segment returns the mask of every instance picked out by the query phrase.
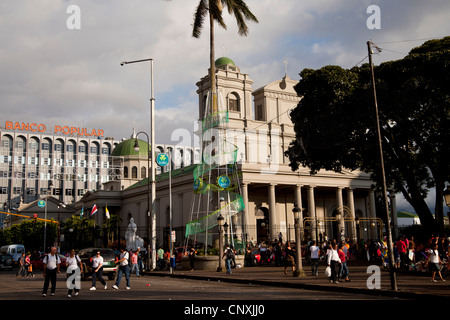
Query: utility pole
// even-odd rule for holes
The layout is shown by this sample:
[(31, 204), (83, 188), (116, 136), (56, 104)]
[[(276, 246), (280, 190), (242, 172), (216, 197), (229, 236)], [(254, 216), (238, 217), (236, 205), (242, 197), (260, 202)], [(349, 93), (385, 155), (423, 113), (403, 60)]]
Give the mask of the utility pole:
[(374, 105), (376, 122), (377, 136), (378, 148), (379, 154), (381, 182), (382, 184), (383, 201), (386, 223), (386, 231), (388, 250), (389, 269), (391, 284), (391, 289), (397, 291), (397, 280), (395, 271), (394, 266), (394, 260), (393, 247), (391, 227), (390, 220), (389, 208), (386, 183), (383, 154), (381, 135), (378, 108), (377, 101), (375, 80), (372, 59), (372, 50), (371, 45), (373, 45), (379, 50), (371, 41), (367, 41), (368, 53), (370, 67), (372, 79), (372, 84), (374, 99)]

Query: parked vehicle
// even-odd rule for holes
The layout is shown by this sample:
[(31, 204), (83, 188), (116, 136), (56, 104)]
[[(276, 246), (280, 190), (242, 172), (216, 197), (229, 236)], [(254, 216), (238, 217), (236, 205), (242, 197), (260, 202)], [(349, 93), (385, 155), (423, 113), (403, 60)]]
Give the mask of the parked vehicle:
[[(30, 261), (33, 267), (33, 270), (43, 270), (43, 265), (44, 265), (43, 261), (44, 257), (48, 254), (43, 254), (38, 258)], [(65, 263), (66, 261), (66, 257), (63, 255), (60, 254), (58, 255), (61, 261), (60, 268), (61, 269), (65, 269), (66, 267)]]
[(4, 253), (0, 253), (0, 270), (7, 270), (12, 269), (13, 265), (13, 257), (9, 254)]
[(13, 258), (13, 265), (16, 266), (19, 264), (19, 260), (23, 253), (25, 253), (25, 248), (23, 245), (19, 244), (12, 244), (10, 245), (6, 245), (1, 247), (0, 249), (0, 253), (3, 254), (10, 254)]
[(191, 249), (191, 247), (187, 247), (185, 252), (185, 247), (175, 247), (174, 250), (174, 255), (177, 263), (181, 262), (182, 257), (188, 255), (188, 253)]
[(87, 280), (89, 276), (91, 276), (93, 271), (92, 266), (92, 259), (96, 254), (96, 252), (100, 251), (100, 255), (104, 258), (103, 267), (103, 275), (107, 275), (109, 280), (114, 280), (117, 268), (115, 262), (116, 254), (114, 250), (107, 248), (88, 248), (80, 250), (78, 255), (83, 265), (83, 269), (82, 278), (83, 280)]

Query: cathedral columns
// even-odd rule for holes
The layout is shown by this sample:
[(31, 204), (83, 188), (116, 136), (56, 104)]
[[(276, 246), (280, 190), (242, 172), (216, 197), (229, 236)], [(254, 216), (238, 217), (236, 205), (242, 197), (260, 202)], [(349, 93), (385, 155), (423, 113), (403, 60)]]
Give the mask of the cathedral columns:
[(276, 201), (276, 197), (275, 188), (276, 184), (270, 182), (269, 187), (269, 239), (272, 240), (278, 235), (276, 228), (277, 224), (277, 218)]

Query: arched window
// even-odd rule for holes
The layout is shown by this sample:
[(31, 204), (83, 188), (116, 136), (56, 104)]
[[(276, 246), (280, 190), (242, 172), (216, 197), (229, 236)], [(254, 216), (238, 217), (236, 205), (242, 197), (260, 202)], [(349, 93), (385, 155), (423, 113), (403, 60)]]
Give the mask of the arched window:
[(145, 166), (141, 167), (141, 179), (145, 179), (146, 177), (146, 171), (147, 171)]
[(239, 95), (235, 92), (233, 92), (228, 95), (228, 101), (229, 111), (234, 111), (239, 112), (240, 110), (240, 100)]
[(124, 166), (124, 178), (128, 178), (129, 176), (128, 167), (126, 166)]
[(134, 166), (132, 168), (132, 179), (137, 179), (137, 168), (138, 167)]

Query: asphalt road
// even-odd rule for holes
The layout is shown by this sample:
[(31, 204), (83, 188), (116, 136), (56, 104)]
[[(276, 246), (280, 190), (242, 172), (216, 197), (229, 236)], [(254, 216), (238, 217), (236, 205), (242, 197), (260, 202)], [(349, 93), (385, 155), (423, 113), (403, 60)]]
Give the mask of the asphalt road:
[(269, 301), (276, 300), (370, 300), (378, 299), (383, 300), (389, 300), (390, 298), (365, 295), (319, 291), (291, 288), (285, 288), (245, 284), (228, 283), (224, 282), (184, 279), (178, 279), (166, 277), (160, 277), (142, 276), (138, 278), (133, 274), (131, 280), (131, 290), (126, 290), (126, 282), (124, 276), (118, 290), (112, 290), (113, 281), (107, 281), (108, 288), (106, 291), (97, 280), (97, 291), (90, 291), (91, 280), (81, 282), (80, 295), (67, 298), (66, 276), (64, 270), (58, 276), (57, 287), (55, 296), (50, 296), (50, 288), (45, 299), (41, 294), (44, 281), (41, 271), (37, 271), (34, 278), (15, 277), (15, 271), (0, 271), (0, 300), (94, 300), (98, 301), (105, 300), (109, 301), (114, 300), (180, 300), (187, 301), (228, 300), (234, 301), (249, 300)]

